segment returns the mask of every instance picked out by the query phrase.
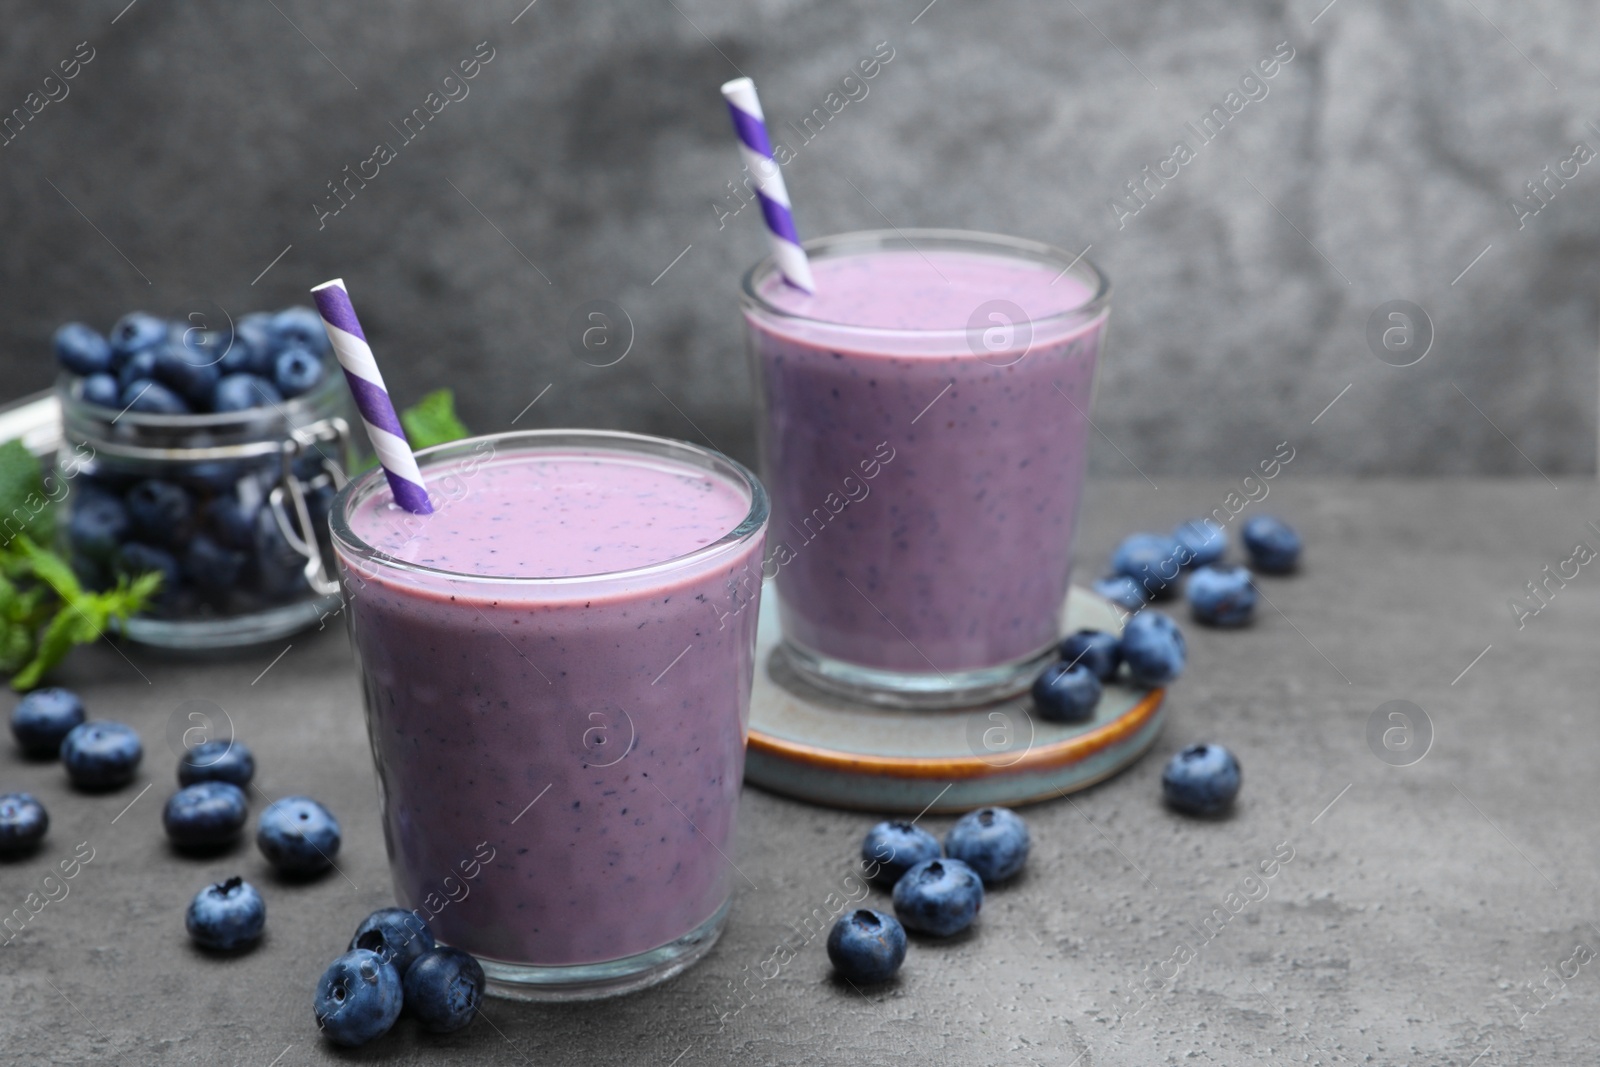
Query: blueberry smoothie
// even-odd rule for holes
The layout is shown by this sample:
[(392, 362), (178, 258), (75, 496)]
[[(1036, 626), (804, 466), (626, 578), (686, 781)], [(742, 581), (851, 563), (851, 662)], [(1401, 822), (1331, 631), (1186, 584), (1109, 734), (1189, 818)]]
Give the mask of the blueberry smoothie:
[(439, 939), (481, 957), (493, 981), (529, 984), (515, 996), (561, 996), (564, 986), (611, 993), (664, 978), (710, 947), (730, 896), (734, 829), (748, 715), (757, 610), (719, 610), (732, 580), (761, 564), (766, 503), (760, 484), (730, 460), (691, 446), (628, 434), (551, 430), (486, 438), (424, 453), (423, 472), (438, 511), (424, 518), (400, 512), (378, 476), (352, 483), (336, 506), (333, 527), (361, 669), (385, 832), (398, 902), (426, 917)]
[(747, 276), (743, 306), (762, 396), (762, 460), (774, 512), (767, 574), (775, 571), (786, 645), (812, 680), (871, 699), (897, 689), (910, 702), (952, 703), (1017, 691), (1056, 638), (1070, 575), (1071, 547), (1090, 432), (1088, 412), (1108, 304), (1108, 283), (1093, 266), (1044, 246), (983, 235), (928, 230), (908, 235), (854, 234), (811, 243), (815, 295), (788, 286), (764, 263)]

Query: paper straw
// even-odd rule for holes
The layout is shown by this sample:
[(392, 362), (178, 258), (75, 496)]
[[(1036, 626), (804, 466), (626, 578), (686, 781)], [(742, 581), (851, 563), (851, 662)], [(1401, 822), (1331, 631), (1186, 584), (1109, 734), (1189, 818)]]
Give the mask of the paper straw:
[(746, 77), (727, 82), (720, 89), (728, 104), (734, 128), (746, 166), (755, 179), (757, 196), (770, 237), (774, 260), (781, 274), (788, 283), (808, 293), (815, 292), (815, 285), (807, 256), (800, 243), (780, 167), (775, 160), (756, 89), (752, 80)]
[(335, 353), (344, 373), (367, 433), (387, 477), (396, 503), (413, 514), (430, 514), (434, 511), (417, 464), (366, 338), (357, 318), (342, 279), (334, 279), (315, 287), (311, 291)]

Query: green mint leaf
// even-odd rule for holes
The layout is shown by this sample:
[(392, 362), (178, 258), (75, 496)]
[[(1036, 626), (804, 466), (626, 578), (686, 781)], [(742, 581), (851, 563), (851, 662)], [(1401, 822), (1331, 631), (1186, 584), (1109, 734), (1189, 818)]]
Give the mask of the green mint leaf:
[(59, 556), (33, 543), (26, 535), (17, 537), (12, 547), (26, 561), (34, 576), (49, 585), (61, 598), (69, 603), (80, 603), (86, 595), (70, 565)]
[(453, 392), (447, 387), (428, 394), (415, 404), (405, 409), (400, 417), (412, 449), (421, 449), (469, 437), (471, 432), (461, 423), (454, 410)]
[(39, 462), (19, 440), (12, 440), (0, 445), (0, 546), (8, 545), (18, 535), (26, 535), (42, 541), (49, 541), (52, 529), (52, 504), (45, 495), (45, 488)]

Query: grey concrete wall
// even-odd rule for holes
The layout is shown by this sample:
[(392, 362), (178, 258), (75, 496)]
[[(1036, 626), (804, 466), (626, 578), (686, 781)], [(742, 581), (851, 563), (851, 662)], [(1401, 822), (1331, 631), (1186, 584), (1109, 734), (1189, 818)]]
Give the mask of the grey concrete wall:
[[(754, 210), (720, 220), (717, 204), (739, 167), (716, 86), (741, 71), (756, 77), (775, 126), (819, 108), (848, 72), (885, 40), (895, 58), (786, 168), (803, 233), (928, 224), (1005, 231), (1090, 251), (1119, 287), (1095, 414), (1100, 474), (1240, 473), (1289, 439), (1303, 471), (1569, 473), (1595, 471), (1597, 194), (1600, 163), (1567, 163), (1579, 142), (1600, 149), (1593, 14), (1575, 0), (1196, 2), (897, 0), (653, 0), (625, 3), (521, 2), (312, 4), (301, 0), (212, 5), (116, 0), (56, 6), (8, 0), (0, 6), (0, 114), (42, 99), (45, 77), (87, 40), (94, 58), (0, 150), (0, 391), (11, 397), (48, 384), (47, 336), (61, 319), (105, 324), (133, 306), (171, 313), (216, 306), (234, 313), (296, 301), (325, 277), (344, 275), (399, 396), (453, 383), (474, 429), (504, 429), (549, 385), (516, 425), (609, 425), (711, 441), (744, 458), (752, 451), (749, 383), (734, 295), (738, 274), (764, 250)], [(599, 298), (622, 305), (637, 331), (629, 357), (611, 368), (585, 366), (562, 339), (575, 308)], [(1377, 306), (1399, 298), (1421, 305), (1433, 323), (1432, 351), (1414, 367), (1388, 367), (1368, 351), (1366, 324)], [(407, 144), (394, 129), (484, 40), (494, 59)], [(380, 141), (400, 148), (335, 216), (326, 184), (369, 158)], [(1112, 198), (1147, 165), (1176, 176), (1116, 209)], [(1294, 55), (1273, 77), (1226, 96), (1284, 41)], [(1209, 143), (1188, 129), (1215, 105), (1238, 111)], [(1548, 165), (1556, 175), (1520, 214), (1509, 205)], [(1166, 163), (1184, 139), (1194, 158)]]

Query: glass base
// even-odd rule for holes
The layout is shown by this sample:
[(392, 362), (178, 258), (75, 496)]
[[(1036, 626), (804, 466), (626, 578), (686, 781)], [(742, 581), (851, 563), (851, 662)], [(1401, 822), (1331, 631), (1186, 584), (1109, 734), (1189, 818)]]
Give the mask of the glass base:
[(710, 951), (723, 930), (731, 904), (731, 897), (704, 923), (673, 942), (631, 957), (590, 964), (548, 966), (510, 963), (478, 957), (487, 979), (487, 994), (501, 998), (524, 1001), (551, 1002), (596, 1000), (622, 995), (661, 983), (687, 969)]
[(819, 655), (785, 637), (774, 653), (806, 682), (828, 693), (873, 706), (912, 709), (942, 709), (979, 706), (1013, 697), (1029, 688), (1037, 676), (1057, 655), (1054, 643), (1031, 655), (996, 667), (938, 673), (912, 673), (866, 667)]
[(342, 601), (337, 593), (242, 615), (227, 617), (184, 619), (156, 619), (135, 616), (123, 624), (113, 624), (113, 629), (131, 641), (148, 646), (171, 649), (192, 650), (241, 647), (278, 639), (305, 629), (326, 615), (337, 611)]

